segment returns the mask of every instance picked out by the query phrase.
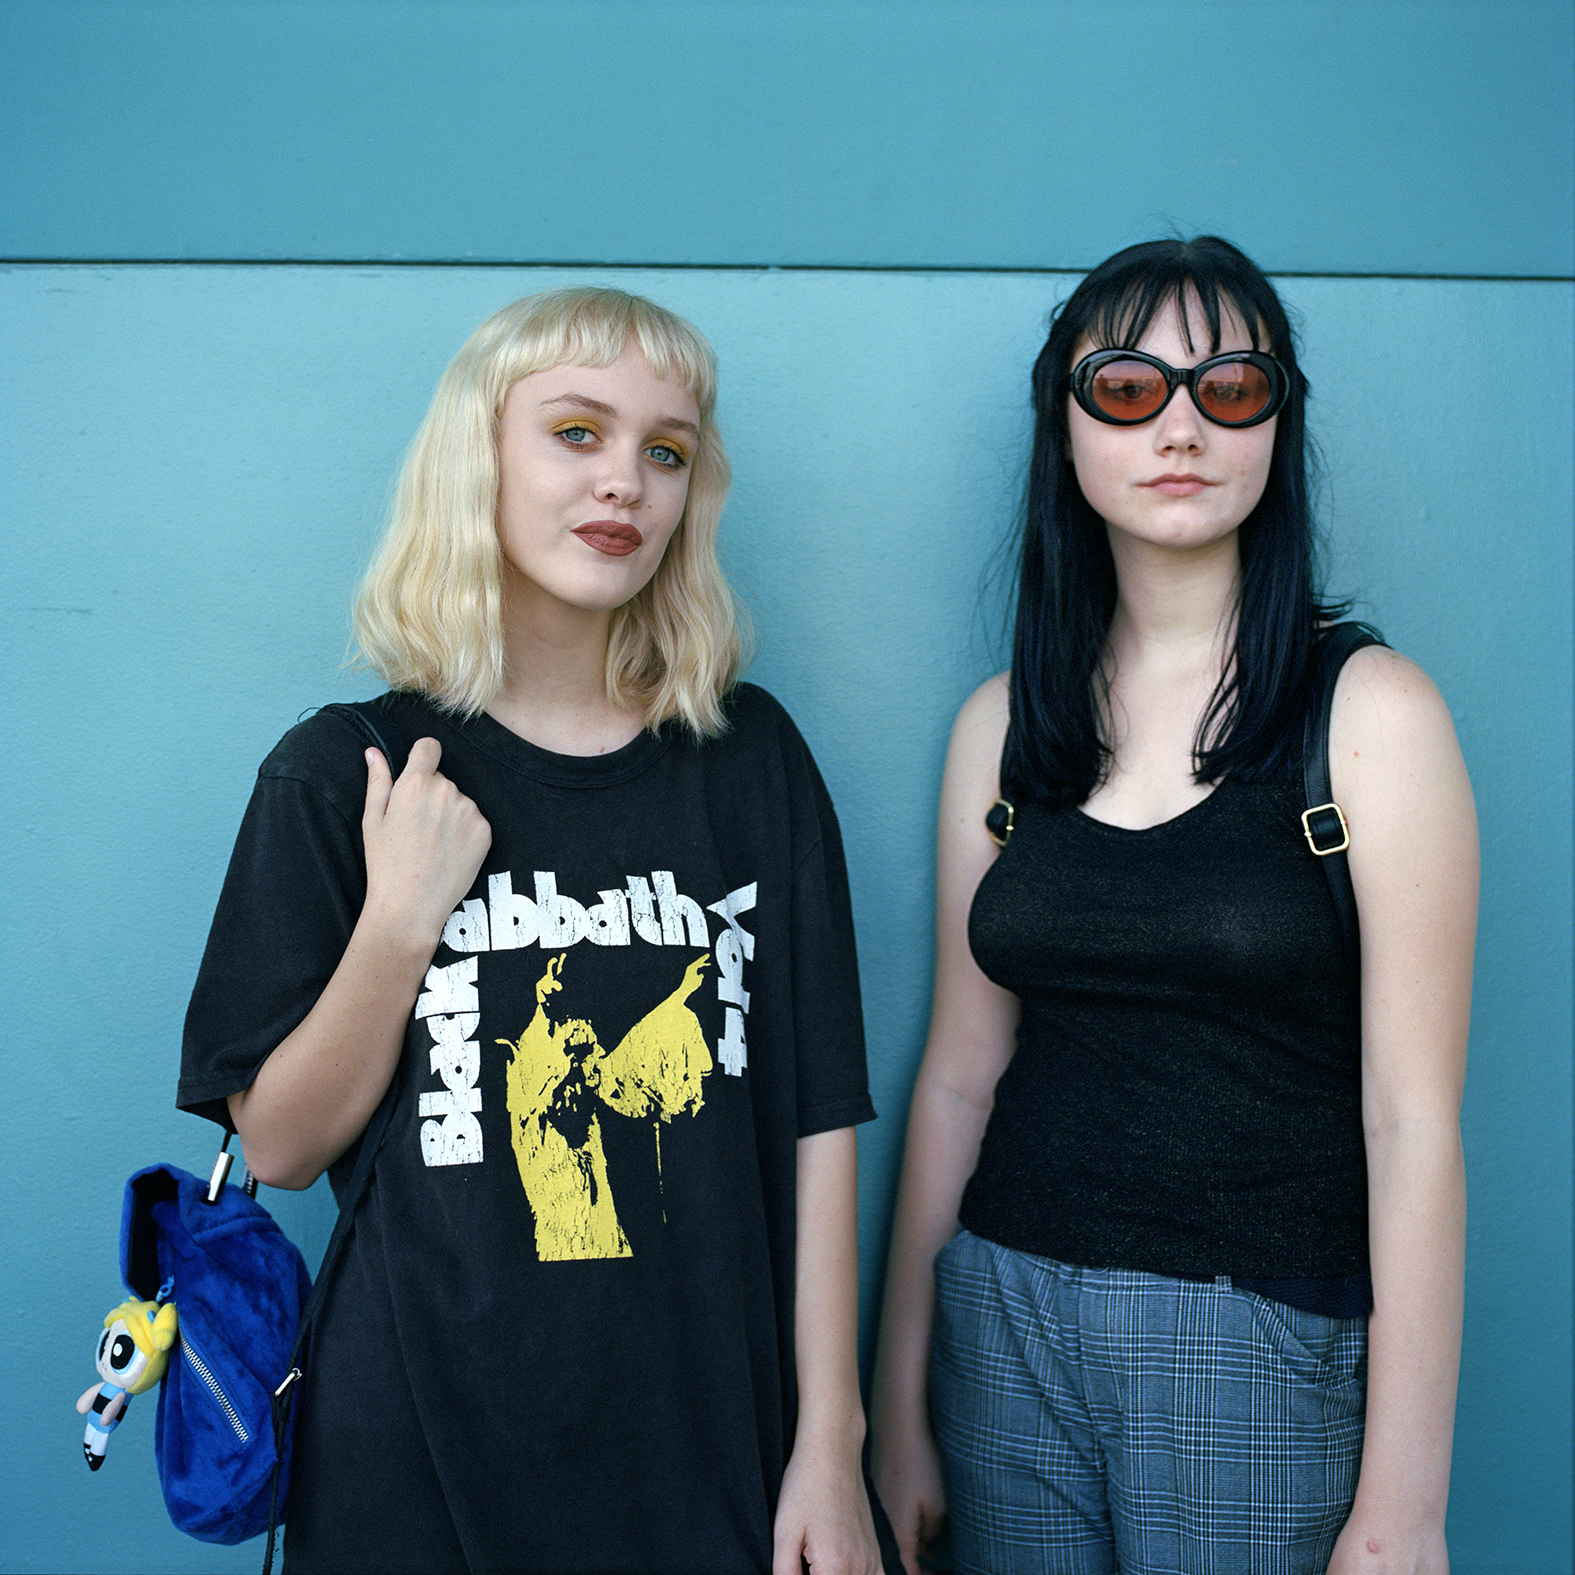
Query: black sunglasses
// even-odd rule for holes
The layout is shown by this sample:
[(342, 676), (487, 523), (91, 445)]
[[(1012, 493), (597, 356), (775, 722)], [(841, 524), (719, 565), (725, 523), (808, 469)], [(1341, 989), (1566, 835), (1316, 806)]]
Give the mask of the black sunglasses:
[(1229, 427), (1247, 427), (1267, 421), (1281, 409), (1289, 393), (1289, 376), (1274, 356), (1259, 351), (1235, 352), (1214, 356), (1193, 367), (1178, 369), (1153, 356), (1137, 350), (1106, 349), (1093, 352), (1079, 362), (1071, 374), (1071, 390), (1080, 407), (1095, 420), (1118, 425), (1136, 425), (1150, 420), (1165, 408), (1178, 386), (1186, 385), (1197, 410), (1213, 423)]

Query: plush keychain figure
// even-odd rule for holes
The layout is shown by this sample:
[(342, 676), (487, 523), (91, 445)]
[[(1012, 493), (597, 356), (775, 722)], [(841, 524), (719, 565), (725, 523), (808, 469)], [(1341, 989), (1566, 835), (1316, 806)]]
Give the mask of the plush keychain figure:
[(85, 1391), (76, 1404), (77, 1413), (89, 1414), (83, 1445), (87, 1465), (96, 1472), (102, 1464), (108, 1438), (123, 1416), (130, 1397), (156, 1387), (168, 1367), (169, 1353), (177, 1338), (177, 1315), (174, 1303), (166, 1301), (172, 1282), (166, 1281), (154, 1301), (130, 1299), (111, 1310), (104, 1320), (104, 1332), (98, 1343), (96, 1367), (104, 1382)]

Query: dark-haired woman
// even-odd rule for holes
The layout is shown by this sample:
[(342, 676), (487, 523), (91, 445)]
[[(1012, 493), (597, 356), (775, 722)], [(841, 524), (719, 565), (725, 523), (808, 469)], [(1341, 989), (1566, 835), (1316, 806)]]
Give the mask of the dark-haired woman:
[(931, 1031), (913, 1099), (872, 1409), (878, 1484), (911, 1572), (946, 1515), (957, 1571), (1440, 1575), (1459, 1336), (1464, 1195), (1459, 1120), (1478, 885), (1473, 802), (1446, 706), (1421, 670), (1381, 645), (1357, 651), (1338, 674), (1329, 745), (1334, 799), (1344, 808), (1361, 940), (1359, 980), (1346, 965), (1332, 891), (1300, 825), (1304, 721), (1330, 609), (1312, 583), (1302, 378), (1286, 313), (1261, 271), (1226, 242), (1152, 242), (1117, 254), (1086, 278), (1058, 314), (1033, 374), (1036, 419), (1011, 670), (970, 697), (953, 731), (939, 810), (938, 961)]

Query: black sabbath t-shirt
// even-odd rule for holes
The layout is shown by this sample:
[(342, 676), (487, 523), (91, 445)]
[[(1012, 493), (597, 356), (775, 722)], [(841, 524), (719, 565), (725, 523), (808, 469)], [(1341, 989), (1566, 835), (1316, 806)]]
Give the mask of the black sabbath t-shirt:
[[(493, 844), (473, 887), (450, 917), (407, 1026), (396, 1107), (342, 1264), (315, 1330), (301, 1397), (286, 1542), (292, 1570), (381, 1569), (739, 1571), (770, 1568), (771, 1518), (794, 1422), (793, 1300), (796, 1139), (870, 1118), (855, 959), (841, 846), (830, 802), (802, 738), (769, 695), (745, 684), (730, 699), (728, 733), (703, 743), (671, 725), (604, 757), (563, 757), (534, 748), (484, 714), (462, 723), (412, 695), (391, 695), (360, 708), (390, 745), (396, 771), (416, 737), (436, 737), (443, 771), (490, 821)], [(178, 1103), (214, 1118), (313, 1005), (341, 957), (365, 896), (361, 838), (366, 739), (347, 716), (326, 710), (294, 728), (264, 763), (237, 842), (188, 1014)], [(354, 1150), (332, 1169), (345, 1180)]]

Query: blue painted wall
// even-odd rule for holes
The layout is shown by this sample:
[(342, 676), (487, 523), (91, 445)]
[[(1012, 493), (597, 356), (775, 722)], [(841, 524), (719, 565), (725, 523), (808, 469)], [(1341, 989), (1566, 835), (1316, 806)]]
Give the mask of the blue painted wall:
[[(1568, 214), (1568, 12), (1552, 7), (1287, 5), (1103, 6), (929, 5), (687, 5), (612, 42), (537, 5), (22, 5), (0, 12), (16, 43), (0, 255), (63, 259), (0, 271), (1, 601), (10, 656), (0, 869), (10, 1001), (0, 1034), (0, 1250), (27, 1342), (0, 1399), (13, 1468), (0, 1477), (0, 1569), (89, 1571), (248, 1569), (257, 1549), (209, 1550), (168, 1530), (150, 1465), (151, 1406), (133, 1413), (99, 1475), (82, 1469), (73, 1399), (89, 1381), (96, 1321), (117, 1296), (113, 1233), (125, 1174), (156, 1156), (205, 1166), (209, 1129), (170, 1108), (179, 1023), (234, 830), (258, 759), (304, 707), (369, 691), (341, 673), (349, 589), (375, 533), (392, 472), (445, 360), (480, 316), (514, 295), (573, 279), (603, 279), (651, 293), (697, 320), (717, 344), (736, 485), (724, 527), (727, 562), (760, 624), (758, 678), (783, 696), (814, 745), (841, 809), (857, 905), (873, 1080), (883, 1119), (862, 1134), (866, 1307), (872, 1307), (906, 1102), (927, 1009), (932, 806), (950, 712), (997, 660), (981, 573), (1011, 524), (1026, 439), (1026, 369), (1073, 274), (1022, 271), (1090, 262), (1169, 218), (1235, 235), (1285, 273), (1557, 275), (1561, 278), (1281, 278), (1302, 319), (1329, 472), (1330, 575), (1435, 675), (1454, 709), (1483, 814), (1484, 897), (1466, 1134), (1473, 1189), (1468, 1314), (1451, 1530), (1456, 1575), (1562, 1575), (1571, 1568), (1571, 289)], [(1231, 165), (1205, 160), (1221, 126), (1172, 90), (1197, 54), (1287, 87), (1290, 105)], [(94, 266), (101, 257), (464, 256), (584, 256), (585, 268)], [(1052, 183), (1018, 143), (1113, 127), (1108, 161), (1057, 161)], [(1133, 73), (1170, 94), (1164, 136), (1136, 136), (1120, 86)], [(331, 1212), (322, 1192), (269, 1198), (309, 1252), (323, 1243)], [(621, 262), (883, 263), (863, 272), (613, 268)], [(557, 67), (545, 74), (522, 41), (551, 27)], [(1406, 367), (1403, 408), (1373, 368)], [(1379, 184), (1380, 164), (1406, 169), (1401, 190)], [(964, 271), (901, 272), (914, 259)]]
[(534, 262), (1089, 268), (1127, 237), (1141, 238), (1170, 220), (1229, 231), (1271, 270), (1567, 276), (1572, 242), (1570, 6), (1555, 0), (963, 0), (603, 0), (594, 9), (532, 0), (9, 0), (0, 84), (0, 257), (487, 259)]

